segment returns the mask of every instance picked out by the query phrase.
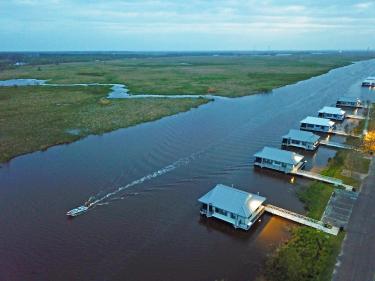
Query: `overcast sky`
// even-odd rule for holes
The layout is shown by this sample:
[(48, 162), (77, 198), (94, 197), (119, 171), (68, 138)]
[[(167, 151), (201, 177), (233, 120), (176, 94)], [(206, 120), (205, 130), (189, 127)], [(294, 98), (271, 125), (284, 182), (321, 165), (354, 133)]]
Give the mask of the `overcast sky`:
[(237, 0), (222, 1), (208, 0), (168, 0), (164, 1), (142, 0), (121, 1), (111, 0), (101, 1), (85, 0), (0, 0), (0, 51), (71, 50), (127, 50), (131, 51), (170, 50), (262, 50), (275, 49), (279, 50), (324, 49), (375, 49), (375, 1), (349, 1), (345, 0), (287, 1), (281, 0), (267, 1)]

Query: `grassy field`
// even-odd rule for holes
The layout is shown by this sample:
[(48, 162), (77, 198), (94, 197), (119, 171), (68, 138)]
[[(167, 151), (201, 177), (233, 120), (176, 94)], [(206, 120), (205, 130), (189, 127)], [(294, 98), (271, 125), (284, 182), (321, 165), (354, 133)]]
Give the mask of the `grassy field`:
[(248, 95), (263, 91), (269, 91), (275, 88), (303, 80), (325, 73), (331, 69), (350, 64), (354, 60), (362, 58), (362, 57), (334, 55), (305, 55), (300, 54), (288, 56), (210, 56), (134, 58), (126, 58), (119, 60), (100, 60), (41, 65), (29, 65), (5, 70), (0, 73), (0, 80), (19, 78), (28, 78), (49, 79), (51, 83), (87, 83), (91, 82), (106, 83), (125, 83), (133, 94), (202, 94), (209, 93), (217, 95), (233, 97)]
[(332, 193), (334, 189), (332, 185), (326, 184), (319, 182), (314, 182), (306, 188), (304, 188), (300, 191), (297, 194), (300, 200), (304, 203), (307, 210), (307, 216), (315, 219), (320, 220)]
[(363, 154), (357, 151), (339, 150), (333, 158), (329, 162), (327, 167), (320, 173), (326, 176), (334, 177), (343, 180), (344, 183), (357, 187), (359, 186), (360, 182), (358, 179), (354, 179), (352, 175), (343, 175), (344, 170), (349, 171), (349, 173), (353, 172), (362, 173), (367, 173), (369, 168), (370, 160), (363, 157)]
[(268, 281), (279, 281), (283, 280), (294, 281), (331, 281), (332, 269), (334, 265), (341, 246), (342, 241), (344, 237), (343, 231), (337, 236), (329, 235), (308, 227), (298, 227), (293, 229), (291, 239), (277, 250), (275, 254), (269, 260), (266, 267), (266, 276)]
[(120, 128), (131, 126), (140, 123), (155, 120), (165, 116), (188, 110), (208, 102), (206, 99), (141, 99), (109, 100), (105, 98), (109, 90), (108, 87), (71, 87), (67, 88), (45, 87), (0, 87), (0, 162), (5, 162), (18, 155), (38, 150), (43, 150), (53, 145), (71, 142), (91, 134), (100, 134)]

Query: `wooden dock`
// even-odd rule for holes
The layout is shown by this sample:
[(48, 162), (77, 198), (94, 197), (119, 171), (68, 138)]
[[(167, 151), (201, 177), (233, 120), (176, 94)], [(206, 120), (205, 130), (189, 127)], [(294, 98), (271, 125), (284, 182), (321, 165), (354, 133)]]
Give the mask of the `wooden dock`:
[(355, 149), (352, 146), (345, 144), (334, 142), (325, 140), (321, 140), (318, 142), (322, 145), (324, 145), (330, 147), (346, 149)]
[(339, 231), (339, 228), (332, 226), (330, 227), (322, 222), (302, 215), (273, 205), (269, 204), (265, 205), (265, 211), (274, 215), (276, 215), (295, 222), (311, 227), (332, 235), (337, 235)]
[(341, 130), (334, 130), (330, 132), (330, 133), (342, 136), (349, 136), (358, 138), (362, 137), (360, 135), (356, 135), (349, 133), (346, 132)]
[(345, 190), (352, 191), (353, 189), (353, 187), (349, 185), (344, 184), (342, 180), (335, 178), (330, 177), (308, 171), (297, 169), (295, 169), (290, 173), (296, 175), (315, 180), (331, 184), (335, 186), (340, 186), (345, 188)]
[(348, 114), (347, 113), (346, 118), (353, 119), (362, 120), (366, 119), (366, 117), (358, 115), (352, 115)]

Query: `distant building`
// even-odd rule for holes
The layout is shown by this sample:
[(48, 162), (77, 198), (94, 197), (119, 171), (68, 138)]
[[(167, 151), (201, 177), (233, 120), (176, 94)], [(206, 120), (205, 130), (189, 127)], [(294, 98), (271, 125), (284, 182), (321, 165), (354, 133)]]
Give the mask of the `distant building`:
[(359, 98), (353, 97), (341, 97), (337, 99), (336, 106), (341, 107), (339, 106), (348, 107), (362, 107), (362, 102)]
[(254, 165), (263, 168), (267, 168), (284, 172), (285, 173), (289, 173), (304, 166), (303, 156), (297, 153), (270, 147), (264, 147), (262, 150), (255, 154), (255, 160)]
[(282, 145), (285, 146), (291, 146), (301, 148), (308, 150), (315, 150), (319, 145), (319, 141), (320, 137), (310, 132), (303, 131), (291, 129), (288, 134), (283, 136), (282, 139)]
[(319, 117), (324, 118), (336, 120), (341, 121), (345, 119), (346, 113), (345, 111), (340, 108), (334, 107), (324, 106), (320, 111), (319, 109), (318, 115)]
[(368, 77), (362, 82), (362, 86), (365, 87), (375, 87), (375, 77)]
[(307, 117), (301, 121), (300, 122), (300, 129), (305, 130), (315, 131), (322, 132), (326, 132), (328, 133), (333, 131), (335, 126), (335, 123), (329, 119), (314, 117), (308, 116), (310, 117)]
[(262, 214), (264, 211), (264, 206), (262, 205), (266, 198), (261, 196), (250, 193), (220, 184), (218, 184), (210, 191), (197, 200), (202, 204), (200, 213), (209, 217), (213, 217), (222, 220), (231, 224), (236, 228), (240, 228), (246, 230), (250, 229), (250, 228)]

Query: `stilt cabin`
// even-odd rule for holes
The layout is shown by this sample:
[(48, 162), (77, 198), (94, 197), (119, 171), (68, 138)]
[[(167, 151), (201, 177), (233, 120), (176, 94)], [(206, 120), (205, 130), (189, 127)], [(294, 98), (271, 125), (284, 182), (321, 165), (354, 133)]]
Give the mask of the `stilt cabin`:
[(291, 129), (288, 134), (283, 136), (282, 139), (282, 145), (285, 146), (290, 146), (300, 148), (302, 148), (306, 150), (315, 150), (319, 145), (319, 143), (320, 137), (310, 132), (292, 129)]
[(375, 77), (368, 77), (362, 82), (362, 86), (365, 87), (375, 87)]
[(344, 120), (346, 116), (346, 112), (340, 108), (336, 107), (332, 107), (324, 106), (318, 113), (318, 117), (330, 119), (340, 121)]
[(305, 157), (297, 153), (270, 147), (264, 147), (262, 150), (255, 154), (255, 160), (254, 165), (263, 168), (267, 168), (279, 171), (286, 173), (289, 173), (297, 169), (302, 168), (305, 162), (303, 160)]
[(362, 102), (359, 98), (353, 97), (341, 97), (337, 100), (336, 105), (336, 106), (341, 107), (339, 106), (346, 107), (352, 107), (356, 108), (361, 107), (363, 106)]
[(233, 227), (248, 230), (264, 212), (263, 202), (267, 199), (264, 197), (250, 193), (231, 187), (220, 184), (218, 184), (211, 190), (200, 198), (197, 200), (202, 204), (200, 214), (209, 217), (214, 217), (218, 219), (229, 223), (233, 225)]
[(300, 122), (300, 129), (320, 132), (324, 132), (329, 133), (333, 131), (335, 127), (335, 123), (329, 119), (314, 117), (309, 116), (304, 119)]

